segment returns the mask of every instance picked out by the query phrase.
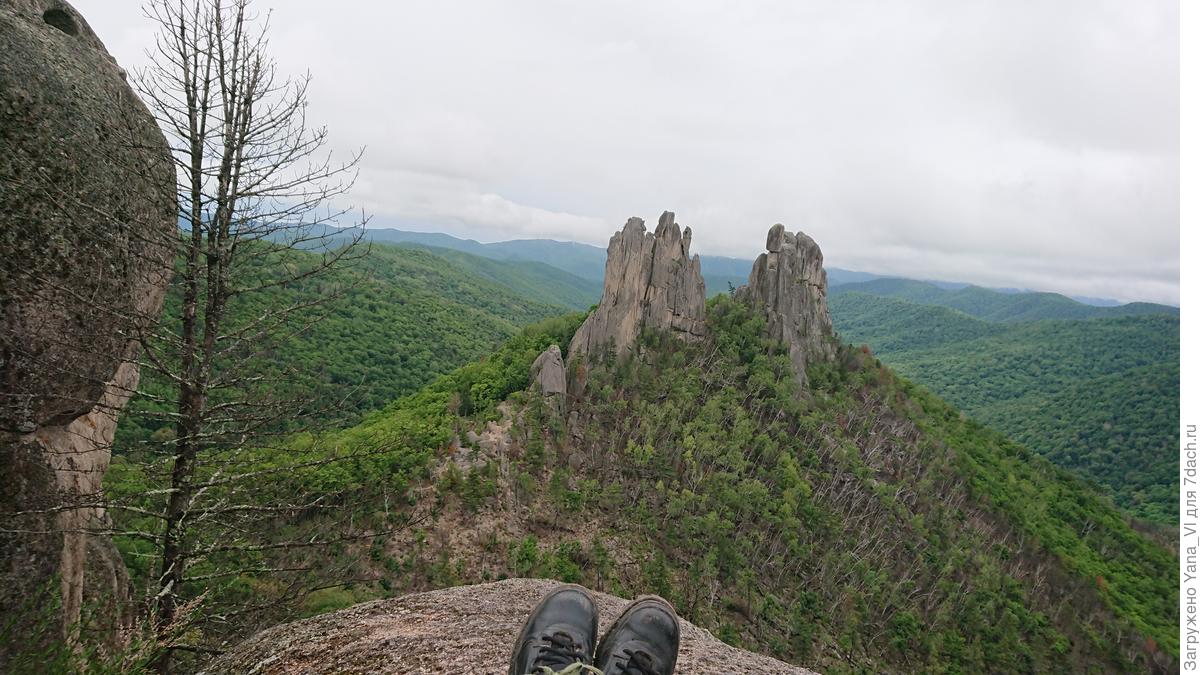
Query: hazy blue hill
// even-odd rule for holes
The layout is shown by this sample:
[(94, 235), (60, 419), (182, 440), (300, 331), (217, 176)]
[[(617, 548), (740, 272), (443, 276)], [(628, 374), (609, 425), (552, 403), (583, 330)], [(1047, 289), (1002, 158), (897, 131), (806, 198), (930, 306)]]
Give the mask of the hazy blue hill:
[(462, 239), (443, 233), (413, 232), (390, 229), (377, 228), (366, 229), (366, 238), (372, 242), (398, 244), (406, 243), (457, 250), (488, 258), (499, 258), (487, 245), (474, 240)]
[(827, 278), (827, 282), (830, 287), (836, 286), (844, 284), (864, 282), (879, 278), (879, 276), (871, 273), (842, 269), (834, 267), (826, 267)]
[(1141, 518), (1162, 522), (1175, 522), (1173, 484), (1177, 460), (1174, 451), (1174, 431), (1178, 425), (1179, 320), (1171, 314), (1151, 314), (1077, 320), (997, 323), (971, 317), (955, 309), (856, 292), (838, 292), (829, 299), (835, 327), (845, 341), (867, 345), (886, 364), (1054, 462), (1102, 485), (1122, 507)]
[(724, 277), (740, 279), (740, 284), (746, 284), (753, 266), (753, 260), (721, 256), (700, 254), (702, 271), (707, 281), (709, 275), (716, 277)]
[(494, 282), (530, 301), (574, 309), (586, 309), (599, 301), (603, 286), (601, 281), (580, 277), (543, 262), (520, 260), (501, 260), (482, 257), (459, 250), (413, 243), (384, 244), (385, 247), (419, 247), (449, 261), (462, 269), (469, 269), (475, 274)]
[(376, 242), (398, 244), (412, 244), (460, 251), (495, 260), (540, 262), (586, 280), (602, 282), (607, 252), (604, 248), (576, 242), (566, 242), (547, 239), (533, 239), (483, 243), (470, 239), (464, 239), (441, 233), (417, 232), (386, 228), (368, 228), (367, 239)]
[(1085, 304), (1059, 294), (1042, 292), (1004, 292), (970, 285), (959, 288), (902, 278), (880, 278), (864, 282), (841, 284), (831, 289), (831, 293), (857, 292), (906, 300), (916, 303), (948, 307), (985, 320), (1003, 322), (1036, 321), (1046, 319), (1077, 319), (1154, 314), (1178, 314), (1178, 308), (1150, 303), (1133, 303), (1116, 306), (1099, 306)]
[(484, 245), (496, 254), (510, 260), (539, 261), (586, 279), (602, 282), (607, 256), (606, 249), (576, 242), (564, 242), (546, 239), (533, 239), (498, 242)]
[[(607, 255), (605, 248), (576, 242), (541, 239), (514, 240), (488, 243), (465, 239), (442, 233), (419, 232), (385, 228), (369, 228), (366, 233), (371, 241), (386, 243), (411, 244), (461, 251), (496, 260), (535, 261), (554, 267), (586, 280), (602, 282)], [(729, 282), (736, 287), (746, 283), (753, 265), (753, 260), (730, 257), (701, 254), (703, 273), (710, 296), (727, 290)], [(861, 282), (877, 279), (875, 274), (827, 267), (828, 281), (831, 286), (839, 284)]]
[[(584, 280), (597, 283), (597, 289), (602, 285), (607, 257), (606, 248), (575, 242), (544, 239), (514, 240), (490, 243), (484, 243), (440, 233), (413, 232), (391, 229), (368, 229), (367, 234), (372, 241), (401, 244), (412, 244), (461, 251), (496, 260), (534, 262), (553, 267)], [(702, 256), (702, 269), (710, 295), (727, 290), (728, 283), (738, 286), (745, 284), (753, 264), (750, 260), (719, 256)], [(599, 289), (594, 296), (599, 297)]]
[[(827, 279), (831, 292), (861, 292), (950, 307), (981, 318), (996, 321), (1015, 321), (1082, 318), (1153, 313), (1178, 313), (1177, 308), (1149, 303), (1133, 303), (1118, 306), (1115, 301), (1097, 298), (1086, 298), (1086, 303), (1057, 294), (1032, 292), (1018, 289), (988, 289), (953, 281), (925, 281), (881, 276), (866, 272), (827, 267)], [(422, 232), (385, 228), (368, 228), (367, 239), (378, 243), (409, 244), (459, 251), (494, 260), (538, 262), (587, 281), (603, 282), (606, 257), (606, 248), (577, 242), (546, 239), (525, 239), (486, 243), (435, 232)], [(724, 256), (701, 254), (702, 268), (709, 297), (746, 283), (753, 265), (753, 260)], [(579, 307), (577, 298), (572, 296), (562, 301), (566, 306)]]
[(722, 293), (729, 293), (731, 287), (735, 289), (747, 283), (747, 277), (715, 274), (704, 271), (702, 272), (705, 283), (707, 297), (711, 298)]

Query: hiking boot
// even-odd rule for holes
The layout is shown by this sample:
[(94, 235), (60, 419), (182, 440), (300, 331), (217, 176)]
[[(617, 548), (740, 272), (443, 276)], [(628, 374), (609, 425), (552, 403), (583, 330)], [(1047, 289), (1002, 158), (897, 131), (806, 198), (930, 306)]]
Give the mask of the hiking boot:
[(588, 665), (593, 663), (592, 655), (596, 644), (598, 625), (598, 612), (588, 591), (579, 585), (563, 585), (547, 595), (532, 612), (517, 637), (510, 663), (509, 675), (526, 675), (533, 673), (560, 672), (577, 663)]
[(632, 603), (606, 633), (597, 649), (595, 663), (605, 675), (671, 675), (674, 670), (679, 645), (680, 629), (677, 616), (669, 603), (658, 596), (643, 596)]

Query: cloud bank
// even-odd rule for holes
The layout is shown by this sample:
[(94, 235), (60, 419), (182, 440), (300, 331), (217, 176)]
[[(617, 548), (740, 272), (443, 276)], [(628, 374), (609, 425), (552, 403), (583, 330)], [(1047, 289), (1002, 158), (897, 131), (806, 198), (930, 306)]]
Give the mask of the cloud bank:
[[(1177, 303), (1179, 296), (1179, 116), (1178, 5), (1170, 1), (1068, 0), (1053, 3), (836, 1), (739, 3), (711, 0), (680, 2), (362, 2), (348, 8), (310, 0), (257, 1), (272, 11), (272, 46), (285, 72), (313, 72), (310, 117), (328, 125), (339, 154), (365, 145), (362, 176), (352, 198), (384, 224), (491, 239), (546, 237), (600, 244), (632, 214), (651, 219), (667, 208), (696, 230), (695, 248), (702, 253), (752, 257), (762, 250), (766, 229), (776, 221), (807, 232), (821, 244), (829, 264), (872, 272), (1059, 291), (1074, 294)], [(134, 0), (76, 0), (76, 5), (124, 66), (143, 62), (150, 29)]]

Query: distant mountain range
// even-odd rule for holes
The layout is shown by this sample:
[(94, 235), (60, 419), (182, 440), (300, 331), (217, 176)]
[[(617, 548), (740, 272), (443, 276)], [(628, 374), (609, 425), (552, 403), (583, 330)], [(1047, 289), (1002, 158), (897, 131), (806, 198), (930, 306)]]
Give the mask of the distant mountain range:
[[(944, 304), (915, 299), (907, 295), (930, 289), (950, 292), (944, 300), (945, 306), (962, 309), (954, 302), (969, 306), (973, 296), (997, 294), (1022, 297), (1023, 301), (1013, 303), (1009, 310), (1014, 317), (1031, 312), (1063, 313), (1048, 318), (1081, 318), (1092, 315), (1085, 307), (1125, 307), (1124, 314), (1156, 313), (1177, 308), (1149, 303), (1131, 303), (1127, 305), (1112, 299), (1044, 293), (1012, 288), (987, 289), (961, 282), (929, 280), (919, 281), (826, 266), (829, 287), (877, 282), (881, 291), (871, 290), (866, 292), (910, 299), (925, 304)], [(598, 300), (604, 274), (606, 252), (604, 248), (587, 244), (546, 239), (527, 239), (485, 243), (441, 233), (417, 232), (386, 228), (368, 228), (366, 237), (371, 241), (461, 251), (493, 260), (541, 262), (596, 284), (595, 296)], [(734, 257), (702, 255), (702, 269), (709, 296), (715, 295), (746, 283), (754, 261)], [(1036, 307), (1023, 309), (1024, 302)]]
[(1155, 314), (1167, 314), (1178, 315), (1178, 308), (1166, 305), (1139, 302), (1113, 305), (1090, 305), (1056, 293), (988, 289), (970, 285), (954, 287), (928, 282), (897, 278), (878, 278), (867, 281), (832, 285), (831, 294), (858, 292), (870, 295), (893, 298), (924, 305), (933, 305), (957, 310), (965, 314), (989, 321), (1006, 323), (1050, 319), (1078, 319)]

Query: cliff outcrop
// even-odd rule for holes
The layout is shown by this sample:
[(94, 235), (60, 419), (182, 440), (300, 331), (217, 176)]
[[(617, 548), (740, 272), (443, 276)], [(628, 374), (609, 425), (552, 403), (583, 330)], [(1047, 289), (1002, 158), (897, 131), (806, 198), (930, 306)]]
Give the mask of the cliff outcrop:
[(563, 395), (567, 392), (565, 366), (558, 345), (551, 345), (535, 360), (531, 367), (530, 380), (537, 390), (545, 396)]
[(815, 241), (802, 232), (788, 233), (782, 224), (776, 224), (768, 232), (765, 252), (756, 259), (748, 284), (738, 289), (737, 294), (758, 306), (766, 313), (769, 337), (785, 344), (797, 378), (805, 384), (808, 364), (832, 358), (835, 352), (832, 323), (827, 304), (827, 283), (822, 253)]
[(611, 345), (619, 356), (628, 353), (643, 329), (666, 330), (685, 339), (696, 339), (704, 335), (705, 286), (701, 273), (699, 256), (690, 256), (691, 228), (681, 231), (673, 212), (663, 212), (653, 234), (647, 233), (643, 219), (633, 217), (609, 241), (603, 295), (600, 303), (575, 334), (568, 351), (570, 360), (595, 354)]
[[(506, 674), (511, 647), (529, 612), (558, 582), (535, 579), (512, 579), (498, 582), (450, 588), (361, 604), (341, 611), (268, 629), (239, 645), (216, 661), (206, 673), (252, 673), (257, 675), (403, 673), (455, 673)], [(681, 646), (676, 672), (682, 675), (812, 675), (810, 671), (767, 657), (737, 649), (717, 640), (711, 633), (683, 620), (681, 627)], [(603, 593), (593, 593), (599, 610), (602, 633), (616, 618), (629, 601)]]
[[(168, 147), (154, 120), (125, 81), (125, 74), (76, 10), (62, 0), (3, 0), (0, 4), (0, 251), (0, 446), (0, 518), (21, 532), (0, 534), (0, 607), (49, 606), (37, 601), (59, 576), (65, 625), (74, 624), (85, 598), (120, 597), (126, 592), (125, 569), (110, 541), (86, 532), (106, 523), (103, 510), (91, 506), (108, 463), (117, 414), (137, 385), (137, 333), (157, 316), (166, 290), (176, 229), (175, 182)], [(0, 664), (6, 650), (20, 647), (16, 640), (0, 648)]]

